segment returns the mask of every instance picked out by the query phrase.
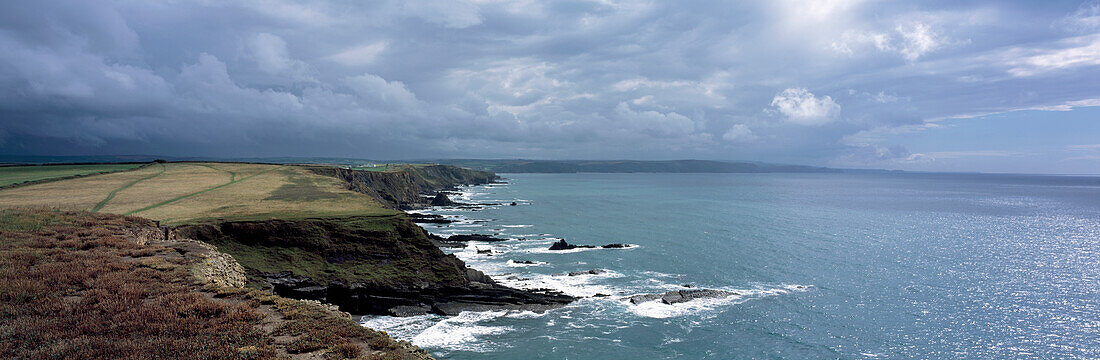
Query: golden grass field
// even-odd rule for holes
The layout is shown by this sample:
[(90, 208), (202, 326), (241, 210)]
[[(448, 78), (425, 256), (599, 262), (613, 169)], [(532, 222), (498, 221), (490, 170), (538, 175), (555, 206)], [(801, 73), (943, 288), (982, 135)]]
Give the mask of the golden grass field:
[(339, 179), (315, 174), (300, 167), (285, 165), (225, 163), (169, 163), (154, 165), (130, 171), (67, 179), (0, 190), (0, 207), (7, 208), (32, 206), (141, 216), (170, 224), (178, 224), (220, 219), (239, 220), (260, 220), (274, 218), (322, 217), (356, 215), (390, 215), (398, 212), (386, 209), (373, 198), (347, 189)]

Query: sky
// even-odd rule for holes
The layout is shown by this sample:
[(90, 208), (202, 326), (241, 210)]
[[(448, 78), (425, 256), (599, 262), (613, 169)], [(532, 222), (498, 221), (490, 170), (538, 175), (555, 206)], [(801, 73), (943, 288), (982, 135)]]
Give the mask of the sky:
[(1100, 1), (874, 1), (868, 0), (672, 1), (588, 0), (304, 1), (270, 0), (224, 1), (88, 1), (16, 0), (0, 2), (0, 155), (150, 155), (226, 157), (318, 156), (382, 159), (458, 158), (747, 160), (851, 168), (1077, 174), (1100, 174)]

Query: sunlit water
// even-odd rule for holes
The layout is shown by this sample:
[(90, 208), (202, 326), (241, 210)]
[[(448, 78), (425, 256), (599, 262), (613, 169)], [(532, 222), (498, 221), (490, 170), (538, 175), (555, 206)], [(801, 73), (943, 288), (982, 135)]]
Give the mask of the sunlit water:
[[(457, 224), (424, 227), (437, 234), (484, 233), (515, 239), (504, 243), (476, 244), (454, 252), (471, 266), (510, 286), (554, 289), (585, 298), (569, 306), (543, 314), (508, 312), (465, 313), (456, 317), (364, 317), (364, 323), (426, 348), (438, 357), (456, 359), (869, 358), (1099, 358), (1100, 349), (1100, 178), (985, 175), (877, 174), (505, 174), (508, 184), (466, 188), (458, 202), (517, 202), (518, 206), (498, 206), (479, 210), (435, 209), (431, 212), (468, 220)], [(680, 289), (686, 284), (702, 288), (736, 290), (742, 295), (666, 306), (658, 302), (633, 305), (620, 299), (629, 295)], [(557, 237), (578, 244), (631, 243), (635, 248), (553, 252), (546, 250)], [(553, 274), (601, 268), (608, 273), (572, 277)], [(476, 255), (476, 248), (492, 247), (494, 256)], [(512, 260), (537, 261), (536, 265), (516, 264)]]

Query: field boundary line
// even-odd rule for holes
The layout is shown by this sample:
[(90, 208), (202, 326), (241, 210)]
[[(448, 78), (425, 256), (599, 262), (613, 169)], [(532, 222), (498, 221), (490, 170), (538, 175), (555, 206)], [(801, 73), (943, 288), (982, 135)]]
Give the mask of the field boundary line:
[[(117, 173), (139, 170), (148, 167), (152, 165), (152, 163), (148, 163), (129, 169), (99, 172), (93, 173), (67, 176), (35, 180), (0, 186), (0, 191), (15, 188), (58, 181), (75, 179), (93, 176)], [(17, 165), (20, 166), (32, 166), (30, 165)], [(46, 167), (50, 165), (42, 165)]]
[(138, 179), (122, 186), (110, 192), (107, 197), (102, 200), (98, 203), (92, 208), (91, 212), (98, 212), (111, 200), (115, 197), (118, 192), (126, 189), (140, 182), (154, 178), (162, 174), (166, 171), (166, 167), (160, 163), (156, 163), (161, 166), (160, 172), (143, 178)]
[(232, 180), (227, 183), (192, 193), (151, 205), (147, 207), (131, 211), (124, 214), (125, 215), (131, 215), (140, 212), (146, 211), (181, 200), (197, 195), (222, 188), (228, 186), (238, 183), (251, 178), (257, 176), (276, 170), (282, 169), (285, 167), (281, 166), (276, 168), (267, 170), (236, 180)]

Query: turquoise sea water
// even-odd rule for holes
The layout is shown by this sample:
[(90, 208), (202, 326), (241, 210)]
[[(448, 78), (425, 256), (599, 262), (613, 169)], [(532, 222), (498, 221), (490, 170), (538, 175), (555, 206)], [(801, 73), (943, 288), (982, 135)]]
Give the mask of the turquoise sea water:
[[(516, 239), (505, 243), (475, 244), (454, 253), (506, 285), (533, 288), (553, 288), (576, 296), (611, 295), (585, 298), (567, 307), (542, 314), (497, 312), (465, 313), (457, 317), (365, 318), (363, 322), (424, 347), (443, 359), (588, 359), (878, 358), (897, 359), (963, 358), (1100, 358), (1100, 178), (988, 175), (888, 174), (503, 174), (509, 184), (466, 188), (458, 201), (519, 203), (479, 210), (431, 209), (464, 222), (452, 225), (423, 224), (435, 234), (486, 233)], [(633, 305), (620, 299), (625, 296), (679, 289), (684, 285), (737, 291), (740, 296), (670, 305), (655, 302)], [(559, 237), (576, 244), (631, 243), (635, 248), (552, 252), (545, 249)], [(556, 274), (589, 269), (608, 270), (600, 275), (562, 276)], [(491, 248), (494, 256), (476, 255), (476, 248)], [(536, 265), (516, 264), (512, 260), (537, 261)]]

